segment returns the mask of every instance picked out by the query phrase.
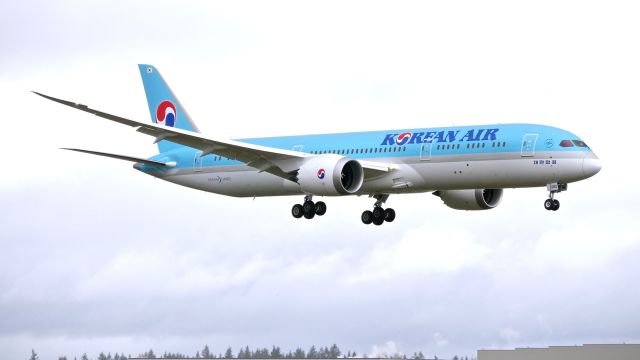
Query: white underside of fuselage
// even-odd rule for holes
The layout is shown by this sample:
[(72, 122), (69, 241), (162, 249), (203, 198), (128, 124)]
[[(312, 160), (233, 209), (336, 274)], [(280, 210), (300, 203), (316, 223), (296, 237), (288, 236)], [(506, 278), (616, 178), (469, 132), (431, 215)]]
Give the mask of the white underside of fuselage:
[[(483, 158), (463, 158), (451, 156), (433, 157), (428, 160), (423, 160), (412, 158), (398, 158), (388, 159), (389, 164), (393, 161), (394, 170), (374, 178), (367, 178), (359, 191), (353, 195), (415, 193), (442, 190), (537, 187), (552, 183), (568, 183), (578, 181), (592, 176), (588, 169), (590, 159), (598, 159), (590, 152), (548, 152), (529, 157), (522, 157), (518, 154), (503, 154), (499, 159), (487, 157)], [(198, 168), (185, 168), (168, 171), (154, 175), (166, 181), (209, 192), (238, 197), (284, 196), (306, 194), (297, 183), (241, 164)], [(386, 158), (375, 160), (384, 163)]]

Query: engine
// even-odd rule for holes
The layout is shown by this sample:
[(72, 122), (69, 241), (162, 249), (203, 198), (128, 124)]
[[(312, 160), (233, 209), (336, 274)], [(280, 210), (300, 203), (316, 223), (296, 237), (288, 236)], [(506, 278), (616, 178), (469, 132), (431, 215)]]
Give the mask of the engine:
[(500, 203), (503, 193), (503, 189), (470, 189), (466, 190), (448, 190), (436, 191), (433, 194), (441, 198), (448, 207), (459, 210), (485, 210), (494, 208)]
[(297, 181), (300, 185), (303, 191), (315, 195), (345, 195), (352, 194), (358, 191), (363, 184), (364, 174), (362, 167), (358, 161), (349, 158), (334, 154), (327, 154), (311, 157), (306, 159), (302, 167), (298, 170)]

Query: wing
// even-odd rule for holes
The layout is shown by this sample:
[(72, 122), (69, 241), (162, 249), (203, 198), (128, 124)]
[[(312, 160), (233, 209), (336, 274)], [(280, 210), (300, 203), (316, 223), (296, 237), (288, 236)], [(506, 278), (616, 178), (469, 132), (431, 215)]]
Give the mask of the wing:
[[(302, 152), (268, 147), (226, 139), (218, 139), (204, 136), (200, 134), (184, 130), (143, 122), (128, 119), (90, 108), (84, 105), (52, 97), (33, 91), (38, 95), (55, 102), (75, 108), (128, 126), (135, 127), (138, 132), (155, 137), (155, 142), (166, 140), (193, 148), (201, 150), (203, 156), (210, 154), (218, 155), (242, 162), (249, 166), (278, 176), (287, 179), (291, 178), (304, 162), (305, 158), (315, 156)], [(392, 170), (392, 165), (370, 161), (358, 161), (365, 171), (365, 178), (379, 176)]]
[(161, 162), (140, 158), (122, 155), (102, 152), (87, 150), (72, 148), (60, 148), (64, 150), (68, 150), (85, 153), (106, 157), (113, 158), (121, 160), (144, 164), (146, 165), (160, 167), (172, 167), (176, 164), (171, 162), (167, 163)]

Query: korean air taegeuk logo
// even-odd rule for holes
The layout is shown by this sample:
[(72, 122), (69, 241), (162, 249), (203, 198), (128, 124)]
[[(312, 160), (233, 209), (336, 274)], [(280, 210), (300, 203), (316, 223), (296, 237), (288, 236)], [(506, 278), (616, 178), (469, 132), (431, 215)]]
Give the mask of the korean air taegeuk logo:
[(158, 124), (162, 124), (170, 127), (174, 127), (177, 119), (177, 113), (176, 108), (172, 102), (168, 100), (165, 100), (160, 103), (157, 108), (156, 115), (156, 119)]

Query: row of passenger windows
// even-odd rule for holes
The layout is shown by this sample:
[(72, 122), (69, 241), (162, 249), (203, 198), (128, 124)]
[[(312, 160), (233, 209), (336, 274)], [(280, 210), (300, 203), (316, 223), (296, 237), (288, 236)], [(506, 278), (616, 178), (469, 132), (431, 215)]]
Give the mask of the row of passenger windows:
[[(460, 144), (449, 144), (445, 145), (437, 145), (437, 150), (449, 150), (460, 149)], [(467, 143), (466, 146), (467, 149), (485, 148), (486, 144), (487, 143)], [(491, 147), (493, 148), (500, 147), (506, 147), (506, 142), (493, 142)]]
[[(408, 148), (405, 146), (395, 146), (393, 147), (369, 148), (330, 150), (323, 150), (311, 151), (310, 153), (315, 155), (326, 154), (338, 154), (343, 155), (358, 154), (381, 153), (390, 153), (405, 152)], [(437, 145), (437, 150), (447, 150), (460, 149), (460, 144), (449, 144), (445, 145)], [(466, 148), (468, 149), (485, 148), (486, 144), (484, 143), (467, 143)], [(507, 142), (492, 142), (492, 148), (499, 147), (505, 147)], [(228, 160), (228, 158), (221, 156), (214, 156), (214, 161)]]
[(376, 148), (354, 149), (328, 150), (324, 150), (312, 151), (309, 153), (314, 154), (339, 154), (343, 155), (348, 154), (359, 154), (378, 153), (382, 153), (403, 152), (407, 150), (406, 146), (395, 146), (393, 147)]

